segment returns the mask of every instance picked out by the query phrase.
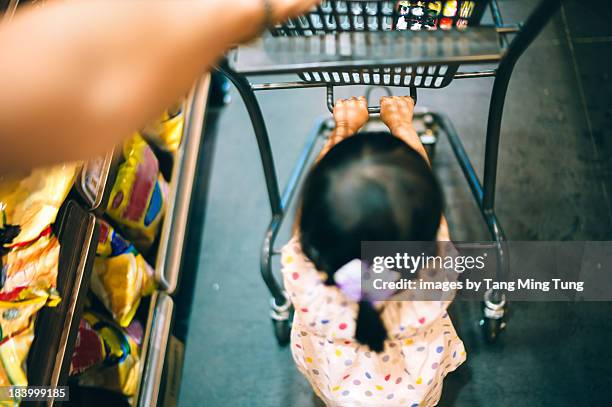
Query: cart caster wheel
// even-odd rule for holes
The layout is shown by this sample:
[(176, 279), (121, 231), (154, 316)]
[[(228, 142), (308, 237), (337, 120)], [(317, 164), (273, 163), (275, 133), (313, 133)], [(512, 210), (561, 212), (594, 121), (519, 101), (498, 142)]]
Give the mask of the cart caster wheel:
[(492, 301), (492, 291), (486, 291), (483, 306), (483, 317), (479, 322), (485, 342), (490, 343), (496, 342), (501, 332), (505, 329), (506, 325), (505, 318), (504, 319), (507, 304), (504, 295), (502, 294), (499, 302)]
[(270, 316), (272, 320), (274, 332), (277, 341), (280, 346), (285, 346), (289, 343), (291, 328), (290, 321), (292, 305), (285, 294), (284, 302), (279, 306), (274, 298), (270, 299), (271, 311)]
[(503, 319), (493, 319), (484, 317), (480, 320), (480, 324), (485, 342), (490, 343), (495, 343), (497, 340), (502, 330), (505, 328), (506, 324)]
[(280, 321), (278, 320), (272, 320), (274, 332), (276, 338), (279, 346), (287, 346), (290, 341), (290, 336), (291, 328), (289, 320)]

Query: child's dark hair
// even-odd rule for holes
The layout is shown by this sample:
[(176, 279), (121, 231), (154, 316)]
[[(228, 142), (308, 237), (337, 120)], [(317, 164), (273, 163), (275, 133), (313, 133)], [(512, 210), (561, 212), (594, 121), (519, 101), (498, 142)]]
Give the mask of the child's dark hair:
[[(442, 194), (436, 178), (425, 160), (404, 142), (388, 133), (363, 132), (355, 135), (341, 142), (329, 151), (314, 167), (305, 181), (302, 193), (299, 220), (300, 242), (304, 253), (320, 271), (328, 274), (327, 285), (335, 285), (334, 274), (341, 267), (352, 260), (361, 258), (361, 241), (431, 241), (435, 239), (441, 216), (443, 204)], [(387, 333), (379, 314), (369, 301), (360, 301), (355, 335), (358, 342), (368, 345), (372, 351), (382, 352)]]

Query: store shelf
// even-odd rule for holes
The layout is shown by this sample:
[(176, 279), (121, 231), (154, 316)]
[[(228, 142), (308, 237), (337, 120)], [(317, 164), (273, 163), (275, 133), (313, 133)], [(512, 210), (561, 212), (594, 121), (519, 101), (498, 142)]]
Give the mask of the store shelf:
[(160, 288), (170, 294), (174, 292), (178, 282), (182, 255), (187, 228), (189, 210), (196, 171), (198, 155), (200, 150), (210, 76), (206, 75), (197, 82), (191, 92), (186, 102), (185, 123), (182, 143), (175, 154), (166, 210), (166, 214), (161, 231), (158, 251), (155, 264), (156, 279)]
[(60, 242), (59, 269), (57, 287), (62, 300), (55, 308), (44, 307), (39, 313), (36, 320), (35, 337), (28, 358), (27, 366), (29, 386), (54, 386), (65, 385), (78, 329), (89, 284), (99, 232), (94, 216), (83, 209), (74, 201), (67, 201), (61, 208), (54, 230)]
[[(175, 291), (179, 276), (184, 238), (187, 228), (187, 221), (196, 171), (197, 160), (202, 140), (201, 136), (203, 127), (209, 84), (209, 76), (207, 75), (196, 82), (185, 103), (185, 121), (182, 143), (174, 154), (165, 215), (161, 229), (158, 249), (155, 259), (156, 280), (161, 290), (171, 293)], [(116, 148), (105, 156), (101, 165), (99, 189), (93, 190), (86, 185), (86, 171), (95, 165), (91, 163), (85, 164), (75, 183), (76, 189), (82, 199), (96, 215), (103, 216), (108, 203), (110, 192), (113, 187), (120, 164), (123, 160), (120, 149)]]
[[(86, 205), (88, 209), (93, 211), (100, 215), (103, 213), (107, 205), (110, 194), (118, 169), (121, 158), (121, 149), (115, 148), (104, 156), (89, 161), (84, 164), (79, 173), (75, 182), (75, 188)], [(93, 178), (94, 182), (87, 182)]]
[[(84, 209), (74, 200), (70, 199), (62, 206), (55, 231), (61, 243), (58, 283), (58, 287), (62, 300), (56, 308), (44, 308), (37, 317), (35, 337), (28, 359), (28, 377), (30, 385), (62, 386), (67, 384), (69, 367), (93, 267), (99, 232), (94, 214), (103, 215), (116, 177), (121, 158), (120, 149), (115, 149), (99, 161), (85, 164), (75, 183), (76, 194), (72, 195), (88, 209)], [(155, 406), (160, 396), (160, 385), (163, 376), (166, 351), (171, 333), (174, 304), (170, 296), (177, 286), (187, 230), (187, 224), (199, 153), (208, 93), (209, 79), (208, 75), (198, 81), (192, 90), (185, 104), (185, 123), (182, 143), (174, 155), (165, 217), (160, 234), (158, 249), (155, 259), (155, 269), (159, 290), (150, 299), (146, 316), (144, 337), (141, 352), (141, 378), (136, 396), (131, 401), (131, 405), (146, 406)], [(99, 170), (99, 182), (95, 183), (96, 188), (88, 188), (86, 181), (86, 172), (95, 168)]]
[(142, 366), (141, 378), (136, 396), (132, 403), (135, 406), (152, 407), (156, 405), (159, 397), (159, 391), (161, 382), (167, 346), (171, 330), (174, 305), (170, 296), (162, 292), (155, 292), (151, 298), (141, 354)]
[(160, 290), (165, 291), (155, 293), (151, 299), (141, 356), (143, 361), (141, 379), (136, 397), (131, 404), (138, 406), (154, 407), (163, 396), (159, 390), (164, 388), (162, 383), (168, 346), (172, 332), (174, 303), (170, 296), (175, 290), (178, 283), (188, 225), (189, 210), (192, 197), (198, 158), (200, 150), (209, 83), (210, 79), (208, 75), (197, 81), (186, 102), (185, 121), (183, 140), (179, 149), (175, 154), (170, 185), (166, 216), (162, 227), (155, 267), (156, 275)]
[[(166, 350), (170, 339), (174, 305), (170, 295), (175, 289), (178, 281), (187, 228), (187, 224), (197, 164), (201, 143), (201, 138), (210, 77), (206, 76), (196, 83), (185, 104), (185, 122), (183, 140), (178, 150), (174, 155), (165, 216), (161, 230), (155, 264), (156, 279), (160, 290), (152, 295), (148, 307), (143, 344), (141, 351), (141, 378), (136, 396), (131, 401), (131, 405), (146, 406), (155, 406), (160, 396), (160, 389), (164, 370)], [(104, 180), (95, 194), (87, 190), (84, 184), (84, 171), (77, 181), (76, 186), (82, 196), (86, 198), (91, 210), (99, 215), (103, 214), (108, 202), (109, 195), (115, 180), (121, 157), (117, 148), (114, 153), (105, 157), (101, 175)], [(66, 383), (63, 375), (59, 384)]]
[(156, 276), (161, 292), (156, 293), (151, 299), (142, 352), (143, 370), (137, 396), (131, 405), (151, 407), (158, 405), (158, 401), (164, 397), (162, 383), (173, 323), (174, 304), (170, 296), (177, 287), (188, 226), (189, 211), (196, 177), (197, 163), (200, 151), (210, 78), (208, 74), (195, 84), (185, 104), (185, 123), (182, 144), (175, 154), (169, 190), (166, 215), (161, 231), (155, 267)]

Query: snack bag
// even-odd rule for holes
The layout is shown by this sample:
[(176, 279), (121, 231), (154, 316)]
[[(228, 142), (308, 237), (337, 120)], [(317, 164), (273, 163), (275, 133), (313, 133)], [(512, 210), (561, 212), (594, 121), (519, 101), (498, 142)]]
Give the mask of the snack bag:
[(4, 256), (6, 254), (10, 251), (10, 245), (14, 239), (20, 232), (20, 227), (15, 225), (8, 224), (6, 220), (5, 205), (0, 202), (0, 269), (2, 273), (0, 276), (0, 284), (4, 278), (4, 272), (5, 268), (4, 265), (5, 261)]
[(158, 161), (153, 152), (141, 135), (137, 134), (124, 144), (123, 153), (125, 160), (120, 166), (115, 183), (112, 189), (107, 210), (108, 215), (118, 224), (125, 227), (124, 231), (126, 235), (136, 246), (142, 252), (146, 252), (153, 242), (156, 235), (165, 210), (165, 204), (167, 193), (167, 184), (160, 174)]
[(143, 136), (155, 144), (159, 149), (170, 152), (175, 152), (178, 148), (181, 142), (182, 138), (184, 123), (184, 115), (182, 109), (182, 103), (178, 103), (166, 111), (159, 119), (145, 127), (142, 131)]
[[(83, 317), (85, 323), (81, 325), (85, 330), (79, 329), (79, 337), (71, 365), (71, 374), (78, 374), (78, 384), (87, 387), (98, 387), (122, 393), (126, 396), (131, 396), (135, 394), (138, 384), (140, 368), (140, 350), (137, 343), (141, 342), (143, 338), (133, 338), (114, 323), (106, 320), (97, 315), (87, 311)], [(132, 324), (140, 324), (137, 320)], [(83, 332), (85, 336), (80, 336)], [(97, 335), (96, 339), (92, 335)]]
[(17, 247), (13, 247), (3, 258), (2, 278), (3, 284), (0, 290), (0, 294), (4, 295), (4, 300), (10, 300), (21, 290), (28, 288), (42, 290), (51, 290), (56, 288), (60, 247), (58, 239), (52, 235), (50, 227), (47, 227), (38, 239), (28, 245)]
[(49, 293), (41, 292), (30, 298), (14, 301), (0, 301), (0, 340), (5, 341), (26, 331), (33, 321), (35, 315), (47, 302), (49, 298)]
[(100, 234), (91, 282), (91, 290), (103, 304), (120, 326), (125, 327), (129, 325), (140, 303), (142, 297), (150, 295), (155, 290), (154, 274), (153, 270), (135, 248), (132, 244), (127, 241), (107, 223), (100, 219)]
[(45, 228), (54, 222), (60, 207), (72, 187), (78, 167), (76, 163), (59, 165), (52, 167), (32, 170), (30, 174), (23, 178), (10, 180), (5, 178), (0, 179), (0, 202), (5, 212), (4, 223), (20, 227), (20, 232), (13, 240), (13, 244), (24, 244), (38, 238)]
[(106, 350), (103, 339), (94, 329), (88, 320), (83, 317), (80, 322), (76, 340), (69, 371), (69, 376), (73, 376), (81, 373), (92, 367), (102, 363), (106, 356)]
[[(21, 333), (0, 343), (0, 386), (5, 388), (11, 386), (28, 386), (27, 375), (24, 370), (26, 359), (34, 337), (33, 322)], [(0, 401), (0, 406), (15, 406), (19, 404), (19, 400), (8, 400)]]
[(130, 323), (140, 303), (141, 298), (152, 294), (155, 288), (153, 276), (153, 271), (141, 255), (129, 252), (117, 256), (105, 258), (97, 257), (94, 262), (91, 284), (92, 291), (109, 311), (120, 326), (125, 327)]
[(21, 228), (16, 225), (12, 225), (7, 223), (5, 208), (4, 204), (0, 203), (0, 258), (10, 250), (10, 246), (15, 238), (19, 235)]
[(106, 222), (99, 219), (100, 231), (96, 254), (97, 256), (104, 257), (116, 256), (124, 253), (128, 251), (135, 251), (135, 247), (118, 233)]

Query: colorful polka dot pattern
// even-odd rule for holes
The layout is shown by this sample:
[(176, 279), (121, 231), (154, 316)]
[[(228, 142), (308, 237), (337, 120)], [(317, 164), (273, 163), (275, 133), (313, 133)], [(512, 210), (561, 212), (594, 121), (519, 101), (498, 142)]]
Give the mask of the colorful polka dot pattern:
[(384, 352), (376, 354), (354, 340), (357, 305), (348, 301), (335, 287), (322, 284), (322, 276), (302, 254), (297, 242), (294, 238), (283, 250), (281, 261), (285, 288), (296, 310), (293, 323), (291, 352), (298, 368), (315, 388), (318, 395), (329, 405), (405, 406), (420, 407), (435, 406), (440, 399), (443, 378), (467, 358), (462, 343), (458, 337), (446, 312), (447, 302), (431, 302), (405, 301), (397, 305), (398, 312), (383, 315), (384, 322), (390, 329)]

